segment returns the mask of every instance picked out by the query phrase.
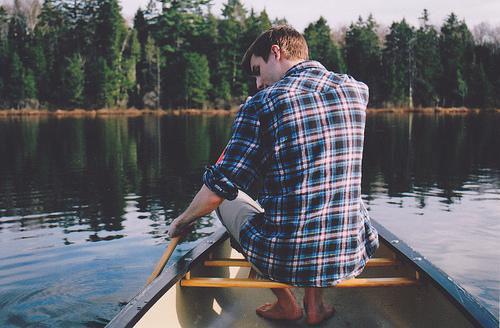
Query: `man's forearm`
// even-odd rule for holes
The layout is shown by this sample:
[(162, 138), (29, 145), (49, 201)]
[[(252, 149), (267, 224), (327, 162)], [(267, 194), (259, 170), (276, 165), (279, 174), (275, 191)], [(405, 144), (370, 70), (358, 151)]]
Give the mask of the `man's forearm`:
[(201, 217), (210, 213), (218, 207), (222, 203), (224, 199), (213, 192), (204, 185), (203, 185), (194, 198), (191, 203), (185, 211), (178, 217), (182, 223), (182, 225), (188, 225), (196, 220)]
[(224, 200), (224, 199), (209, 189), (204, 185), (203, 185), (191, 202), (186, 210), (182, 214), (177, 217), (173, 223), (173, 227), (177, 231), (170, 231), (169, 234), (172, 235), (172, 234), (177, 235), (179, 231), (188, 226), (195, 221), (201, 217), (210, 213), (218, 207)]

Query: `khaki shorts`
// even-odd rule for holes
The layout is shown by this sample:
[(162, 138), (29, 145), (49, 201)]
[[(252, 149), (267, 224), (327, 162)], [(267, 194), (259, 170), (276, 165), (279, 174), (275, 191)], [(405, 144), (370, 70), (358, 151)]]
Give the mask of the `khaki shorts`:
[(240, 240), (239, 236), (242, 225), (248, 220), (257, 214), (265, 212), (264, 210), (258, 203), (245, 193), (239, 190), (237, 198), (231, 201), (225, 199), (216, 210), (218, 216), (220, 220), (234, 240), (240, 245)]

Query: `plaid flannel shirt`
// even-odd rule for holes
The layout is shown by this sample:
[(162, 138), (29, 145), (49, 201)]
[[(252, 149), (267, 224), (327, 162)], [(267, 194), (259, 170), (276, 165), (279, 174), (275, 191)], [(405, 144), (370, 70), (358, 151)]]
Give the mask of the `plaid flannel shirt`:
[(234, 121), (232, 136), (219, 161), (205, 172), (203, 179), (208, 188), (225, 198), (230, 199), (235, 197), (235, 188), (248, 192), (261, 176), (264, 182), (258, 200), (266, 213), (257, 215), (245, 223), (240, 232), (240, 242), (247, 259), (269, 279), (305, 287), (322, 287), (331, 286), (361, 273), (368, 259), (378, 247), (378, 234), (371, 224), (367, 211), (361, 200), (361, 175), (364, 134), (368, 89), (366, 85), (348, 76), (327, 71), (319, 62), (305, 61), (294, 66), (278, 81), (271, 86), (259, 92), (241, 108)]

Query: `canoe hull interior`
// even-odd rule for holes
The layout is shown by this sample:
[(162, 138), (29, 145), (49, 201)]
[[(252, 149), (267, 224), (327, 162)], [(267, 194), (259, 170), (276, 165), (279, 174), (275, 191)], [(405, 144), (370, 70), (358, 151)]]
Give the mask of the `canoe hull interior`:
[[(462, 312), (437, 288), (424, 276), (421, 276), (418, 285), (401, 287), (339, 288), (329, 288), (324, 291), (325, 299), (335, 307), (337, 312), (334, 317), (319, 326), (352, 327), (470, 327), (474, 326)], [(307, 326), (305, 318), (292, 322), (271, 321), (261, 318), (254, 313), (258, 305), (275, 300), (270, 290), (258, 288), (228, 288), (182, 287), (177, 281), (133, 326), (138, 327), (295, 327)], [(249, 268), (207, 267), (203, 265), (210, 252), (205, 252), (191, 267), (191, 277), (210, 277), (247, 278), (249, 272)], [(410, 261), (402, 259), (398, 266), (366, 268), (360, 277), (415, 277), (415, 268)], [(239, 256), (229, 245), (227, 240), (210, 248), (211, 257), (224, 258)], [(375, 257), (391, 258), (396, 256), (387, 243), (383, 242)], [(294, 288), (294, 293), (302, 304), (303, 288)]]

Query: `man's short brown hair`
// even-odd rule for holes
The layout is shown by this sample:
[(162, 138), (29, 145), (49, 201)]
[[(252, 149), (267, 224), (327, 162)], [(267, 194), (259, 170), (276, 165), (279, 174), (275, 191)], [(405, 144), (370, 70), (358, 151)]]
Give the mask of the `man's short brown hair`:
[(243, 69), (247, 74), (251, 74), (250, 60), (253, 55), (264, 58), (263, 59), (266, 63), (268, 60), (272, 45), (277, 45), (280, 47), (282, 54), (286, 59), (293, 60), (301, 59), (305, 60), (309, 60), (308, 47), (306, 41), (302, 34), (289, 25), (281, 25), (280, 26), (276, 26), (262, 33), (250, 46), (246, 52), (241, 63)]

